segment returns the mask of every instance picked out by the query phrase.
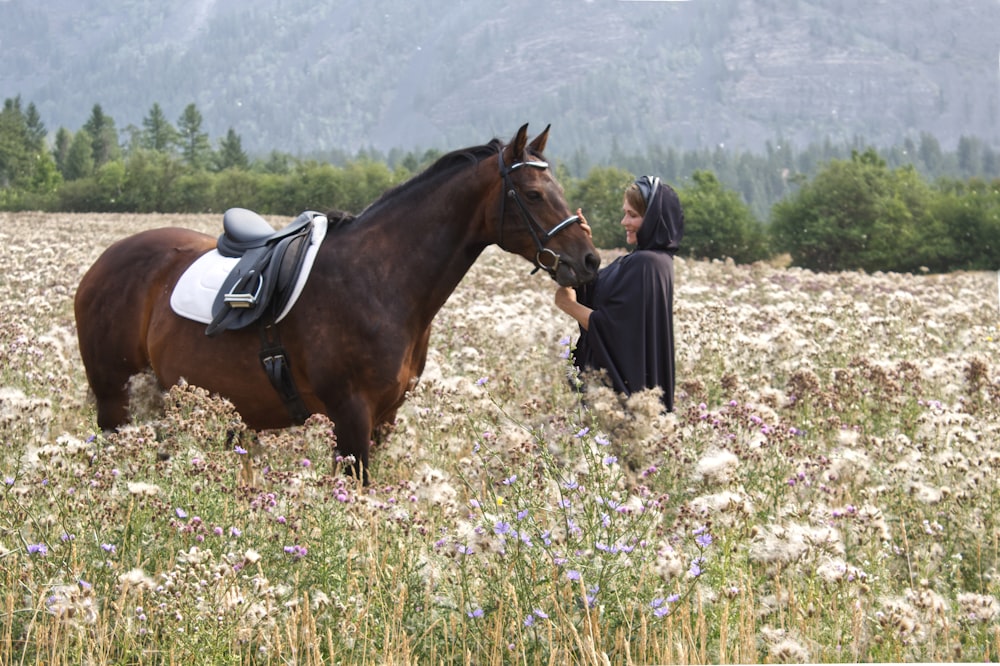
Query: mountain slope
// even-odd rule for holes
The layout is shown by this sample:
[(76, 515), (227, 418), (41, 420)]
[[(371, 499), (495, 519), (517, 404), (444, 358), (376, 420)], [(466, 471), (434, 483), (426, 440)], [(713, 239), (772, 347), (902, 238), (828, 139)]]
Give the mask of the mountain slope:
[(302, 153), (327, 150), (451, 148), (511, 135), (521, 123), (554, 124), (552, 150), (606, 155), (614, 148), (632, 152), (647, 146), (762, 148), (767, 141), (790, 140), (797, 143), (858, 138), (883, 146), (928, 131), (949, 147), (962, 135), (1000, 142), (1000, 93), (995, 26), (1000, 25), (1000, 4), (993, 0), (941, 3), (934, 0), (692, 0), (688, 2), (631, 2), (616, 0), (487, 3), (480, 0), (153, 0), (0, 0), (0, 95), (35, 102), (48, 128), (80, 128), (96, 102), (123, 128), (140, 123), (155, 101), (175, 120), (189, 102), (197, 104), (214, 139), (234, 127), (248, 150)]

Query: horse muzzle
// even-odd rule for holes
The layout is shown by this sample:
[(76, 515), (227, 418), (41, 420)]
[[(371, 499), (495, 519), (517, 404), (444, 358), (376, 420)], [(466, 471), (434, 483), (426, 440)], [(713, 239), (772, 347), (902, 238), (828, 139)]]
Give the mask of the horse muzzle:
[(547, 247), (537, 252), (535, 260), (536, 266), (535, 272), (540, 269), (545, 271), (561, 286), (576, 287), (590, 282), (596, 279), (601, 260), (599, 255), (594, 252), (588, 252), (580, 259), (568, 258), (555, 252)]

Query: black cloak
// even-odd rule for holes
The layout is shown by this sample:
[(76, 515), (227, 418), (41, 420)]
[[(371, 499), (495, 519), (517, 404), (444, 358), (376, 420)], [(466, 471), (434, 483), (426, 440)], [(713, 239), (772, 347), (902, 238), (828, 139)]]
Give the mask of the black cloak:
[(626, 394), (660, 386), (663, 392), (662, 399), (667, 410), (672, 412), (675, 377), (673, 320), (673, 255), (677, 252), (683, 233), (684, 219), (681, 204), (674, 190), (657, 179), (646, 176), (636, 181), (647, 202), (647, 210), (637, 234), (637, 248), (629, 254), (621, 257), (600, 271), (596, 281), (577, 289), (577, 301), (592, 309), (587, 330), (582, 329), (574, 354), (574, 363), (581, 369), (606, 369), (615, 391)]

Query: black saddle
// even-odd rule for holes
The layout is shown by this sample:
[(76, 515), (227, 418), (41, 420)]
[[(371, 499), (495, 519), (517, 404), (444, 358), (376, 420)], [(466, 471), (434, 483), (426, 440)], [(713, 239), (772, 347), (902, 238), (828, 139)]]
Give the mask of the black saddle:
[(240, 259), (224, 282), (213, 305), (213, 320), (206, 329), (206, 335), (212, 336), (225, 330), (239, 330), (268, 315), (273, 322), (288, 303), (310, 244), (314, 218), (321, 213), (306, 211), (283, 229), (276, 230), (257, 213), (243, 208), (231, 208), (224, 213), (223, 222), (224, 231), (217, 241), (217, 250), (224, 256)]

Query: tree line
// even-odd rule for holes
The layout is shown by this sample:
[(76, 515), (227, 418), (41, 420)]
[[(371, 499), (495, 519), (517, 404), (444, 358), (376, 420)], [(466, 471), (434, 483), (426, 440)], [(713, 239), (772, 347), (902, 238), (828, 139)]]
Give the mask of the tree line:
[[(882, 153), (870, 147), (811, 146), (804, 151), (769, 144), (765, 155), (733, 154), (721, 150), (680, 152), (652, 147), (644, 156), (612, 154), (606, 164), (593, 164), (581, 153), (557, 164), (557, 174), (573, 207), (583, 207), (599, 247), (614, 248), (625, 243), (620, 226), (622, 190), (637, 173), (655, 173), (675, 185), (685, 210), (686, 230), (681, 253), (689, 257), (754, 262), (788, 254), (793, 265), (817, 270), (916, 271), (991, 270), (1000, 268), (1000, 160), (990, 147), (963, 137), (955, 154), (945, 153), (929, 135)], [(85, 124), (75, 132), (59, 127), (52, 140), (33, 104), (23, 105), (19, 97), (5, 100), (0, 117), (0, 209), (93, 212), (220, 212), (237, 205), (267, 214), (293, 216), (306, 209), (359, 211), (387, 189), (413, 176), (442, 155), (440, 151), (342, 154), (334, 153), (303, 158), (276, 151), (252, 160), (243, 149), (240, 136), (231, 129), (213, 145), (196, 105), (190, 103), (173, 124), (155, 103), (137, 127), (117, 128), (114, 119), (96, 103)]]

